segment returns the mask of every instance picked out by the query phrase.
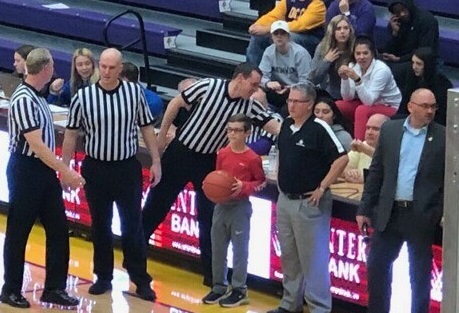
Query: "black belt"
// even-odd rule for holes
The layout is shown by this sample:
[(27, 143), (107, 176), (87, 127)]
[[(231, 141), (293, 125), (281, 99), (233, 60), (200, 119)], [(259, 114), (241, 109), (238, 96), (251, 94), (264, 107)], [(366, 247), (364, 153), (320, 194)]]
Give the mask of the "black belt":
[(407, 209), (408, 208), (412, 208), (413, 206), (413, 201), (403, 200), (398, 200), (394, 201), (394, 207), (403, 208)]
[(302, 193), (304, 194), (294, 193), (284, 193), (287, 198), (291, 200), (298, 200), (305, 199), (310, 197), (310, 194)]

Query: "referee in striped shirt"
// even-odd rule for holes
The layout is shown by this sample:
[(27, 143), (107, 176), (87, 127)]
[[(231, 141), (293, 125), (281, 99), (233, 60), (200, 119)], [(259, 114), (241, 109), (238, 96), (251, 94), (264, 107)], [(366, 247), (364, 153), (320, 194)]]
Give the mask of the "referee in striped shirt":
[(55, 171), (60, 173), (63, 183), (74, 189), (81, 187), (85, 182), (81, 176), (57, 158), (54, 153), (55, 137), (52, 115), (46, 100), (38, 93), (51, 79), (54, 69), (54, 63), (49, 50), (38, 48), (30, 52), (26, 61), (28, 74), (23, 84), (19, 86), (12, 96), (8, 117), (9, 135), (10, 141), (9, 146), (10, 156), (7, 167), (7, 177), (9, 192), (9, 208), (4, 246), (4, 283), (0, 297), (0, 301), (14, 307), (27, 308), (31, 305), (21, 294), (23, 279), (26, 246), (29, 234), (38, 216), (46, 232), (46, 278), (40, 302), (75, 309), (79, 302), (77, 298), (71, 297), (65, 292), (69, 258), (69, 249), (68, 226), (62, 194), (62, 189)]
[(200, 80), (185, 90), (171, 101), (167, 107), (158, 137), (158, 145), (161, 152), (165, 148), (166, 134), (181, 107), (191, 106), (190, 116), (183, 125), (174, 139), (165, 150), (162, 160), (164, 174), (163, 179), (156, 187), (151, 189), (143, 209), (143, 225), (147, 243), (154, 231), (165, 218), (174, 200), (188, 182), (192, 182), (196, 193), (198, 214), (201, 260), (203, 268), (205, 285), (211, 285), (212, 281), (210, 232), (213, 212), (213, 205), (204, 195), (202, 189), (202, 182), (206, 175), (215, 169), (216, 157), (216, 152), (227, 143), (225, 127), (230, 116), (238, 113), (242, 113), (250, 117), (255, 125), (263, 127), (269, 132), (277, 134), (280, 127), (280, 123), (272, 119), (259, 102), (252, 99), (251, 95), (258, 89), (262, 74), (258, 68), (248, 63), (242, 63), (236, 67), (231, 80), (215, 79), (208, 78)]
[(94, 272), (97, 276), (97, 280), (89, 289), (89, 293), (97, 295), (105, 293), (112, 288), (114, 261), (111, 225), (113, 214), (113, 201), (117, 204), (121, 222), (122, 244), (125, 265), (131, 280), (137, 285), (136, 294), (141, 298), (148, 301), (153, 301), (157, 298), (150, 286), (151, 278), (146, 269), (146, 250), (141, 221), (142, 178), (141, 165), (136, 158), (138, 147), (138, 126), (153, 161), (150, 171), (150, 178), (153, 186), (157, 184), (161, 177), (161, 167), (153, 124), (153, 119), (140, 86), (135, 83), (122, 81), (118, 78), (122, 70), (122, 55), (117, 49), (109, 48), (102, 52), (99, 63), (100, 79), (96, 84), (80, 89), (71, 102), (67, 127), (64, 138), (63, 151), (64, 162), (68, 163), (75, 150), (79, 128), (84, 131), (84, 149), (86, 156), (82, 165), (82, 174), (86, 180), (85, 191), (92, 219), (92, 235), (94, 251)]

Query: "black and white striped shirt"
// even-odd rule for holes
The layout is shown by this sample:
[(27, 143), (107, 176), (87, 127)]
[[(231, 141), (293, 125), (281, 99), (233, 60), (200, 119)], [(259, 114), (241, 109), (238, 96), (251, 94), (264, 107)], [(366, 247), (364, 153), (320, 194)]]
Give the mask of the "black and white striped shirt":
[[(253, 143), (257, 141), (262, 137), (265, 137), (269, 139), (273, 142), (277, 141), (277, 136), (270, 133), (263, 129), (263, 128), (252, 125), (250, 134), (246, 141), (247, 145)], [(278, 113), (268, 111), (268, 115), (269, 114), (276, 120), (280, 123), (282, 123), (283, 119)]]
[(138, 147), (138, 127), (146, 126), (153, 123), (153, 118), (147, 106), (143, 92), (138, 84), (128, 82), (120, 81), (119, 86), (113, 90), (109, 91), (104, 90), (98, 83), (88, 86), (79, 90), (72, 99), (70, 107), (67, 128), (72, 129), (78, 129), (81, 127), (84, 132), (84, 148), (87, 155), (95, 159), (103, 161), (117, 161), (124, 160), (133, 156), (137, 153)]
[(9, 137), (9, 149), (10, 153), (17, 153), (33, 157), (37, 157), (26, 140), (24, 134), (38, 129), (42, 129), (42, 139), (46, 146), (54, 152), (55, 146), (55, 137), (52, 114), (45, 98), (40, 95), (36, 89), (24, 82), (16, 90), (12, 96), (8, 115)]
[(241, 98), (231, 99), (228, 93), (228, 87), (229, 81), (220, 79), (216, 79), (206, 78), (194, 84), (189, 88), (182, 92), (182, 96), (186, 102), (192, 106), (192, 113), (180, 130), (178, 137), (180, 142), (191, 150), (204, 154), (215, 153), (227, 143), (227, 139), (225, 130), (228, 119), (233, 115), (238, 113), (242, 113), (250, 117), (255, 125), (262, 127), (272, 118), (266, 111), (260, 103), (251, 99), (245, 100)]

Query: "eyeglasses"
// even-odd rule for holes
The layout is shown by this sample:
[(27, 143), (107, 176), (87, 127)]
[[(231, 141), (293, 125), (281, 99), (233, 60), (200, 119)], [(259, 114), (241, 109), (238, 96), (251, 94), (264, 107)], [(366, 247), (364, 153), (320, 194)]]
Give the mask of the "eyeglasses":
[(245, 132), (245, 129), (237, 128), (235, 128), (227, 127), (226, 130), (227, 133), (229, 133), (233, 132), (237, 134), (237, 133), (241, 133)]
[(435, 111), (439, 108), (438, 107), (436, 103), (431, 104), (425, 103), (418, 103), (411, 101), (410, 102), (426, 110), (431, 109), (434, 111)]
[(309, 102), (311, 100), (303, 100), (291, 99), (287, 99), (286, 102), (286, 104), (290, 104), (305, 103)]

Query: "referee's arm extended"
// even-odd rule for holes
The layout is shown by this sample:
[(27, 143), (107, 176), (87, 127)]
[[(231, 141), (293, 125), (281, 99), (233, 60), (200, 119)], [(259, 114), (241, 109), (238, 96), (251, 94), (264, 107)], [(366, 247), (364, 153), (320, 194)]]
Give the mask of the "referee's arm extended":
[(185, 107), (187, 105), (181, 94), (179, 94), (171, 100), (167, 106), (166, 110), (163, 117), (160, 129), (157, 140), (158, 141), (158, 145), (159, 154), (163, 152), (166, 146), (166, 135), (169, 129), (177, 115), (181, 107)]
[(279, 134), (281, 126), (282, 123), (277, 120), (273, 118), (267, 122), (263, 127), (263, 129), (267, 131), (269, 133), (276, 136)]

